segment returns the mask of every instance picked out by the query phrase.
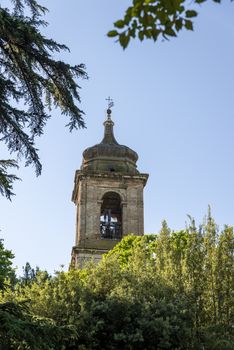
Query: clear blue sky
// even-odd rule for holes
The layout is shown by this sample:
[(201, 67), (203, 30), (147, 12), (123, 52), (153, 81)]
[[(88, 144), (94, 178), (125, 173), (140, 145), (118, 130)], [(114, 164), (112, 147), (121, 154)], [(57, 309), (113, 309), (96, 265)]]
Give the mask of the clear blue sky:
[[(71, 200), (75, 170), (81, 166), (83, 149), (100, 141), (103, 135), (103, 122), (105, 118), (106, 98), (110, 95), (114, 100), (113, 116), (116, 137), (119, 143), (128, 145), (139, 154), (138, 169), (150, 175), (145, 191), (145, 233), (158, 233), (162, 220), (166, 219), (170, 227), (175, 230), (184, 228), (189, 213), (200, 223), (210, 203), (215, 219), (221, 228), (225, 224), (234, 225), (234, 162), (233, 158), (234, 140), (234, 5), (227, 0), (220, 6), (209, 1), (199, 9), (200, 15), (195, 21), (194, 32), (184, 31), (178, 38), (155, 44), (151, 42), (132, 42), (127, 50), (123, 51), (120, 46), (105, 36), (114, 21), (120, 18), (130, 1), (51, 0), (42, 2), (51, 10), (46, 16), (49, 26), (43, 30), (45, 34), (68, 46), (72, 52), (60, 56), (72, 64), (85, 62), (90, 79), (81, 82), (81, 107), (86, 113), (87, 128), (70, 134), (64, 126), (68, 120), (57, 110), (52, 111), (53, 115), (37, 145), (43, 166), (42, 176), (36, 178), (33, 168), (24, 168), (23, 161), (19, 172), (22, 182), (15, 183), (14, 188), (16, 195), (11, 202), (2, 197), (0, 201), (0, 229), (6, 247), (15, 253), (15, 263), (19, 268), (19, 272), (26, 261), (52, 272), (62, 264), (68, 265), (72, 246), (75, 238), (75, 207)], [(1, 157), (6, 158), (4, 151)]]

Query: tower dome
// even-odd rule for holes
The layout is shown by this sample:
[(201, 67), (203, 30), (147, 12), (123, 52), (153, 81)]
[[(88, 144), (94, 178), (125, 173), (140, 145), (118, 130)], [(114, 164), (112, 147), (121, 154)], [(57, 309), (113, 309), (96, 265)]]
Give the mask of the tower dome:
[(81, 169), (85, 172), (92, 173), (109, 173), (113, 172), (118, 173), (122, 173), (132, 175), (140, 173), (138, 172), (136, 163), (138, 159), (137, 153), (128, 147), (124, 145), (120, 145), (115, 139), (113, 129), (114, 123), (111, 118), (111, 110), (112, 109), (108, 108), (107, 113), (107, 118), (104, 124), (104, 135), (103, 139), (100, 143), (86, 149), (83, 153), (83, 160)]

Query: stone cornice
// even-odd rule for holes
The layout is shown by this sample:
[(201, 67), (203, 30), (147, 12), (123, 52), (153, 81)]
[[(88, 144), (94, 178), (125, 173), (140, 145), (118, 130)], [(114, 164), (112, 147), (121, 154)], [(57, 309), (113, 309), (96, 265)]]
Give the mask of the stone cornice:
[(119, 173), (106, 172), (100, 173), (102, 172), (98, 173), (85, 172), (81, 170), (77, 170), (75, 174), (74, 185), (74, 189), (72, 195), (72, 200), (75, 204), (77, 200), (77, 197), (78, 187), (80, 180), (95, 179), (103, 181), (108, 180), (112, 180), (125, 181), (125, 182), (137, 180), (144, 183), (142, 184), (145, 186), (149, 176), (149, 174), (143, 173), (136, 174), (134, 175)]

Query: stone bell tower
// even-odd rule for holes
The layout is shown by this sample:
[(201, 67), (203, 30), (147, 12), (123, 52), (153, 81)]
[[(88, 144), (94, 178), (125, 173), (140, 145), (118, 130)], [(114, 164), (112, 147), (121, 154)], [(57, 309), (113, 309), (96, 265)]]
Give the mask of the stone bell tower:
[(148, 178), (148, 174), (139, 173), (136, 164), (138, 157), (137, 153), (126, 146), (118, 144), (114, 136), (113, 129), (114, 123), (111, 118), (111, 108), (114, 104), (109, 99), (109, 105), (107, 111), (107, 118), (104, 124), (104, 138), (100, 143), (86, 149), (83, 153), (83, 160), (81, 169), (76, 171), (72, 199), (75, 204), (77, 209), (76, 234), (75, 245), (72, 250), (72, 265), (76, 267), (81, 267), (85, 261), (91, 260), (98, 261), (101, 259), (101, 255), (109, 251), (125, 236), (129, 234), (139, 235), (143, 235), (144, 231), (143, 206), (143, 190)]

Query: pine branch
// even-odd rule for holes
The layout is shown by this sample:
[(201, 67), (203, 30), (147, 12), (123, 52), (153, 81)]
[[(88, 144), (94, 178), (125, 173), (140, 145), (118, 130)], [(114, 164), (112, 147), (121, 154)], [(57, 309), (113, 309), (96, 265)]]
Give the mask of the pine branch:
[(12, 191), (13, 187), (12, 185), (15, 180), (20, 180), (16, 175), (10, 174), (7, 173), (8, 168), (18, 168), (17, 162), (14, 160), (9, 160), (0, 160), (0, 193), (5, 196), (9, 199), (11, 200), (11, 196), (15, 194)]

